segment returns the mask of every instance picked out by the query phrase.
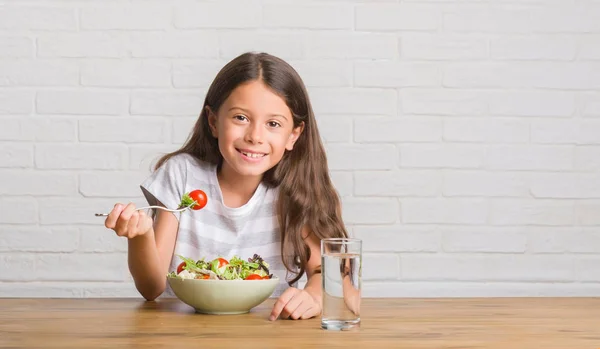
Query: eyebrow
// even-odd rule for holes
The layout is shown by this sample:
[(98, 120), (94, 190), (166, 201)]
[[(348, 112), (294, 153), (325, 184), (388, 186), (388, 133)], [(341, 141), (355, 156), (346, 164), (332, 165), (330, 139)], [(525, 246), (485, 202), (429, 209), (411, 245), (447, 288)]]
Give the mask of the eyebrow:
[[(233, 107), (228, 110), (231, 111), (235, 109), (238, 109), (245, 112), (250, 114), (250, 111), (240, 107)], [(272, 117), (276, 117), (277, 116), (281, 117), (287, 121), (288, 119), (285, 115), (277, 114), (271, 114), (268, 116)]]

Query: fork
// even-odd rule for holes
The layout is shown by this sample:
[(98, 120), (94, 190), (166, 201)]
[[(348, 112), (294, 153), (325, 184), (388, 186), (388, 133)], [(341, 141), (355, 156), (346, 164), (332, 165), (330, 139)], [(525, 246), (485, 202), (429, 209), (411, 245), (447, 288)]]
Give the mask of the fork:
[[(160, 209), (165, 211), (174, 212), (181, 212), (186, 210), (193, 206), (198, 202), (195, 201), (189, 205), (179, 209), (168, 209), (164, 207), (160, 206), (149, 206), (138, 208), (137, 207), (136, 211), (153, 208)], [(110, 214), (106, 213), (95, 213), (95, 216), (107, 216)]]

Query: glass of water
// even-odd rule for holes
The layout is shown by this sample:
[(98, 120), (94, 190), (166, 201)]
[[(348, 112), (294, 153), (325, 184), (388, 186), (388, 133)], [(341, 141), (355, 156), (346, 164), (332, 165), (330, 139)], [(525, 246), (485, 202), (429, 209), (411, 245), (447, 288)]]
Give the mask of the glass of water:
[(322, 273), (323, 302), (322, 307), (321, 328), (329, 330), (350, 330), (360, 328), (361, 281), (362, 263), (362, 240), (351, 238), (330, 238), (321, 240)]

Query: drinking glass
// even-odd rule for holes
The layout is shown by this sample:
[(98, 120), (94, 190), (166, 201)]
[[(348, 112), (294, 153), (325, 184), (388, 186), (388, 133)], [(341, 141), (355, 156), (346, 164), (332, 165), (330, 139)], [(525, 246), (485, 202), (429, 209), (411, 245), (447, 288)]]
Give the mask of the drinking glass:
[(322, 306), (321, 327), (328, 330), (352, 330), (360, 327), (361, 283), (362, 261), (362, 240), (353, 238), (329, 238), (321, 240), (323, 302)]

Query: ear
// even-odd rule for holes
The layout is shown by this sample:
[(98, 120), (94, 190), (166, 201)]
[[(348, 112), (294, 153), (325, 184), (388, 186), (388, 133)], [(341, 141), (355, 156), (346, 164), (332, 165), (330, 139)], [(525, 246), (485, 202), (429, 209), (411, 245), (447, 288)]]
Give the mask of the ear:
[(302, 133), (304, 129), (304, 122), (302, 122), (299, 126), (293, 129), (286, 144), (286, 150), (291, 151), (299, 137)]
[(218, 138), (217, 123), (217, 117), (210, 108), (211, 107), (207, 106), (205, 108), (207, 114), (209, 127), (210, 127), (213, 137)]

